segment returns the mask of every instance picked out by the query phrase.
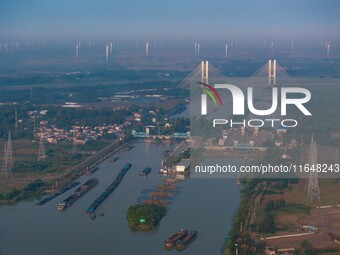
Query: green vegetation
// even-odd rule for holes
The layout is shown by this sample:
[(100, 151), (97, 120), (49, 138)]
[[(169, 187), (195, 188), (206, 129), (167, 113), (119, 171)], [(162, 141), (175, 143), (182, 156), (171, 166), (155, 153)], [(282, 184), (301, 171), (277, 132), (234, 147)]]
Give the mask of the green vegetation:
[(57, 107), (51, 106), (53, 107), (46, 107), (47, 113), (43, 118), (43, 119), (48, 121), (51, 124), (55, 125), (59, 128), (63, 128), (68, 129), (73, 125), (79, 124), (92, 127), (106, 123), (112, 123), (119, 124), (123, 123), (127, 116), (130, 116), (132, 113), (127, 110), (114, 110), (107, 108), (100, 108), (95, 110), (84, 108), (65, 108)]
[[(151, 134), (158, 135), (171, 135), (176, 132), (181, 133), (185, 133), (189, 131), (190, 125), (190, 120), (187, 118), (180, 117), (182, 118), (171, 119), (167, 119), (163, 121), (155, 128), (151, 130)], [(154, 126), (156, 124), (151, 121), (152, 118), (161, 119), (162, 115), (158, 114), (158, 116), (153, 115), (149, 116), (148, 117), (147, 110), (143, 110), (143, 118), (142, 122), (138, 123), (132, 127), (131, 126), (131, 130), (134, 130), (138, 132), (144, 132), (145, 130), (145, 125), (150, 125)], [(170, 126), (166, 128), (166, 123), (170, 124)]]
[(191, 131), (193, 136), (199, 136), (208, 137), (214, 135), (214, 134), (222, 132), (223, 128), (224, 129), (226, 128), (221, 126), (224, 126), (222, 125), (215, 126), (217, 127), (213, 129), (211, 127), (211, 121), (209, 120), (204, 116), (191, 116), (191, 121), (190, 125)]
[[(63, 103), (67, 101), (82, 103), (89, 103), (107, 101), (118, 92), (132, 91), (137, 97), (146, 93), (140, 88), (148, 88), (153, 93), (171, 97), (184, 97), (188, 96), (189, 91), (181, 88), (171, 89), (175, 86), (175, 82), (160, 80), (155, 77), (151, 77), (152, 80), (143, 82), (139, 80), (140, 77), (135, 76), (135, 80), (130, 78), (133, 77), (128, 75), (129, 71), (125, 70), (126, 74), (121, 82), (115, 78), (105, 75), (110, 75), (111, 70), (102, 76), (98, 76), (98, 82), (94, 83), (93, 77), (79, 77), (83, 74), (75, 75), (66, 75), (66, 80), (60, 81), (64, 77), (60, 77), (56, 80), (43, 80), (38, 77), (31, 80), (27, 77), (21, 77), (15, 76), (15, 79), (11, 78), (7, 81), (2, 76), (0, 79), (0, 102), (24, 102), (29, 101), (34, 104), (38, 104)], [(31, 87), (32, 89), (32, 98), (31, 95)], [(114, 79), (116, 83), (112, 83)]]
[(308, 206), (301, 204), (289, 204), (285, 205), (281, 208), (275, 209), (277, 208), (272, 209), (273, 211), (286, 214), (293, 214), (297, 213), (310, 214), (312, 208)]
[(258, 224), (258, 228), (260, 232), (265, 233), (275, 233), (276, 231), (276, 224), (272, 215), (273, 214), (267, 213), (265, 214), (264, 214), (262, 219)]
[[(303, 212), (310, 213), (310, 208), (304, 205), (298, 204), (286, 204), (285, 200), (270, 201), (264, 211), (261, 211), (261, 219), (254, 225), (249, 223), (254, 201), (257, 196), (262, 193), (262, 194), (275, 192), (276, 193), (280, 193), (287, 188), (290, 183), (297, 183), (298, 179), (242, 179), (243, 188), (241, 191), (241, 203), (238, 212), (234, 218), (233, 226), (229, 234), (229, 238), (226, 249), (226, 254), (235, 254), (236, 252), (235, 244), (238, 244), (239, 250), (239, 254), (248, 254), (246, 255), (258, 254), (258, 252), (263, 251), (264, 245), (262, 242), (256, 243), (254, 241), (250, 236), (248, 231), (241, 231), (244, 230), (259, 231), (263, 233), (276, 233), (276, 225), (274, 216), (274, 213), (278, 213), (285, 212), (289, 213), (296, 212)], [(262, 189), (266, 186), (265, 190)]]
[[(12, 130), (11, 134), (13, 139), (20, 139), (27, 138), (32, 139), (33, 135), (33, 122), (28, 116), (27, 112), (33, 110), (33, 106), (27, 103), (23, 103), (19, 105), (0, 105), (0, 138), (7, 138), (8, 134), (8, 130)], [(15, 130), (15, 111), (17, 111), (18, 120), (22, 120), (24, 121), (18, 124), (18, 129)]]
[(309, 215), (312, 208), (302, 204), (294, 204), (296, 203), (287, 204), (283, 198), (278, 200), (270, 200), (267, 205), (265, 209), (260, 211), (261, 216), (260, 219), (256, 225), (259, 231), (263, 233), (274, 233), (277, 231), (286, 231), (292, 228), (293, 225), (289, 224), (285, 224), (283, 225), (279, 223), (276, 226), (276, 222), (281, 215), (287, 215), (298, 214)]
[(25, 161), (23, 162), (19, 162), (14, 165), (12, 171), (12, 173), (16, 173), (33, 172), (42, 172), (52, 165), (52, 163), (50, 162), (45, 162), (29, 161)]
[(39, 179), (38, 179), (33, 182), (28, 184), (23, 190), (19, 190), (15, 189), (8, 193), (1, 193), (0, 196), (0, 203), (5, 201), (8, 204), (14, 204), (22, 200), (30, 200), (42, 194), (43, 189), (47, 187), (47, 183)]
[(309, 241), (305, 240), (300, 243), (300, 248), (298, 249), (293, 253), (296, 255), (316, 255), (317, 253), (313, 248), (311, 243)]
[(140, 230), (144, 230), (151, 229), (157, 226), (160, 221), (165, 215), (167, 213), (167, 209), (165, 206), (155, 205), (143, 205), (137, 204), (139, 205), (133, 205), (129, 206), (127, 213), (127, 217), (129, 225), (131, 230), (135, 231)]
[[(238, 212), (235, 217), (233, 221), (233, 226), (229, 234), (229, 239), (227, 243), (226, 254), (236, 254), (236, 248), (235, 244), (239, 244), (239, 254), (247, 254), (251, 255), (253, 254), (257, 254), (256, 249), (257, 248), (252, 248), (253, 243), (250, 237), (247, 233), (240, 233), (240, 226), (244, 227), (248, 219), (249, 212), (251, 201), (252, 203), (252, 198), (256, 192), (255, 187), (258, 180), (252, 179), (254, 180), (243, 180), (244, 187), (241, 191), (241, 203)], [(238, 241), (242, 239), (244, 241)], [(242, 242), (242, 245), (239, 243)], [(262, 244), (257, 244), (260, 245)]]

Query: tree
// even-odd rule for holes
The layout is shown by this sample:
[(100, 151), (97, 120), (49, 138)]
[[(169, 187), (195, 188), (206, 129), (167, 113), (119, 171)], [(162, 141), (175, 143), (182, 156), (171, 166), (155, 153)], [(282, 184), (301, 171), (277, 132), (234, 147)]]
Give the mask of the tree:
[(268, 233), (275, 233), (276, 231), (276, 225), (272, 215), (267, 213), (266, 213), (263, 218), (263, 219), (259, 225), (259, 229), (261, 232)]
[(151, 228), (155, 227), (159, 222), (163, 216), (165, 216), (167, 210), (165, 206), (155, 205), (141, 205), (137, 204), (139, 205), (133, 205), (129, 206), (127, 214), (127, 218), (129, 223), (130, 228), (135, 231), (139, 229), (140, 224), (142, 219), (144, 225), (148, 225)]
[(300, 243), (301, 252), (302, 252), (301, 254), (311, 255), (315, 255), (316, 253), (313, 249), (312, 244), (307, 240), (305, 240)]

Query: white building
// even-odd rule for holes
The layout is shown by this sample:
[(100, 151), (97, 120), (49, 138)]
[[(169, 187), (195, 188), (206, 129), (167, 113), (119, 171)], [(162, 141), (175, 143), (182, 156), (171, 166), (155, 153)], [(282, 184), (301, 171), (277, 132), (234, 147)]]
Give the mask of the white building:
[(188, 167), (189, 169), (190, 164), (190, 160), (188, 159), (183, 159), (181, 162), (176, 165), (176, 172), (181, 173), (183, 173)]

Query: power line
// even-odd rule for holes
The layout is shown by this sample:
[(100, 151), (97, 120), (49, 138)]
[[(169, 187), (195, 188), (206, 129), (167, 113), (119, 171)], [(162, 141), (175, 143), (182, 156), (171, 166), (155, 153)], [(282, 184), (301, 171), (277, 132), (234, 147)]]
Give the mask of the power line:
[(44, 138), (42, 134), (41, 135), (40, 137), (39, 148), (37, 161), (39, 162), (43, 161), (41, 162), (45, 161), (47, 156), (46, 157), (44, 142)]
[(319, 178), (319, 174), (316, 170), (317, 162), (317, 148), (316, 143), (314, 140), (313, 136), (312, 136), (310, 148), (309, 153), (308, 165), (309, 169), (309, 173), (308, 192), (308, 202), (310, 203), (314, 203), (312, 202), (316, 201), (320, 202), (320, 197)]
[(1, 176), (5, 177), (9, 177), (12, 176), (13, 160), (13, 155), (11, 139), (11, 134), (9, 130), (8, 135), (8, 140), (6, 145), (5, 143), (4, 150), (3, 167), (1, 172)]

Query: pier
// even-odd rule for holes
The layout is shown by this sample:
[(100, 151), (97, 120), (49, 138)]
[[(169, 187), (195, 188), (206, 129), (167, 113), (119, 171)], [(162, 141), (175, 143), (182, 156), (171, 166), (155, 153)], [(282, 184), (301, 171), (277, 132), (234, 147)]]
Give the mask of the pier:
[(149, 194), (151, 197), (172, 197), (174, 194), (171, 192), (153, 192)]
[(173, 135), (154, 135), (150, 134), (147, 132), (137, 132), (133, 131), (132, 134), (133, 137), (138, 138), (156, 139), (167, 139), (165, 140), (172, 139), (186, 139), (190, 138), (190, 132), (182, 133), (177, 132), (172, 134)]
[(85, 173), (92, 174), (98, 165), (105, 160), (121, 149), (128, 145), (129, 143), (124, 137), (120, 140), (116, 140), (107, 146), (86, 159), (75, 166), (69, 169), (64, 173), (57, 176), (50, 177), (50, 179), (54, 179), (58, 180), (59, 184), (62, 186), (67, 185), (70, 181), (75, 180)]

